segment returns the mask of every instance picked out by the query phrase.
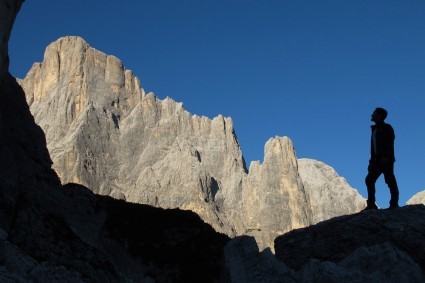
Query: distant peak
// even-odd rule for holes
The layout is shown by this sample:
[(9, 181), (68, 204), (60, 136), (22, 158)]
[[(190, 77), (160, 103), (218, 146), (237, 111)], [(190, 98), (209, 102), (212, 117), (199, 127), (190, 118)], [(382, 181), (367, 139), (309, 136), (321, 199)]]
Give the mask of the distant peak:
[(61, 37), (55, 41), (48, 45), (58, 45), (62, 46), (71, 45), (75, 45), (76, 43), (81, 44), (88, 45), (88, 44), (82, 37), (78, 36), (63, 36), (65, 37)]

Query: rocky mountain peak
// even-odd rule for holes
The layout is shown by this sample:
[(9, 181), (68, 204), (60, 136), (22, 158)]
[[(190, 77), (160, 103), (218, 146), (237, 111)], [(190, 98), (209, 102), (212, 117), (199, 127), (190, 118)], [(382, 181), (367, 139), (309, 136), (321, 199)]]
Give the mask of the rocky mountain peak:
[[(129, 70), (125, 70), (120, 60), (113, 56), (105, 54), (89, 46), (81, 37), (73, 36), (68, 36), (59, 39), (49, 45), (46, 49), (43, 62), (34, 64), (23, 82), (28, 103), (35, 107), (44, 101), (54, 103), (50, 110), (58, 110), (58, 105), (62, 105), (61, 110), (67, 110), (57, 114), (62, 123), (71, 124), (84, 110), (89, 104), (97, 108), (113, 109), (115, 112), (126, 111), (133, 108), (144, 95), (144, 91), (140, 87), (140, 82)], [(58, 96), (58, 88), (62, 90)], [(32, 82), (26, 85), (27, 80)]]
[[(34, 90), (30, 95), (32, 112), (56, 113), (54, 107), (47, 107), (57, 98), (77, 91), (76, 85), (87, 90), (86, 96), (94, 99), (81, 104), (79, 110), (72, 108), (62, 132), (53, 117), (45, 117), (43, 127), (56, 139), (48, 140), (49, 150), (54, 156), (56, 170), (66, 168), (62, 177), (90, 183), (92, 192), (78, 184), (60, 185), (59, 180), (52, 170), (44, 136), (31, 115), (22, 89), (7, 72), (7, 41), (13, 20), (23, 0), (5, 0), (0, 3), (0, 93), (2, 101), (0, 107), (0, 282), (295, 282), (424, 282), (424, 206), (405, 207), (394, 211), (379, 210), (341, 217), (283, 235), (276, 240), (276, 250), (280, 263), (268, 249), (259, 253), (256, 241), (265, 248), (273, 235), (305, 220), (312, 221), (308, 213), (312, 200), (308, 195), (308, 182), (295, 185), (294, 180), (311, 180), (309, 173), (320, 177), (321, 193), (328, 194), (326, 188), (346, 190), (346, 182), (324, 164), (313, 160), (298, 161), (298, 174), (286, 170), (284, 164), (294, 164), (291, 150), (292, 144), (288, 138), (276, 138), (266, 146), (265, 163), (254, 162), (256, 173), (246, 171), (230, 120), (222, 117), (211, 119), (189, 115), (181, 105), (169, 99), (159, 100), (152, 94), (139, 96), (140, 89), (133, 92), (138, 98), (125, 103), (101, 104), (114, 95), (114, 86), (125, 89), (118, 81), (105, 78), (96, 85), (105, 87), (104, 92), (92, 92), (93, 88), (78, 83), (50, 88), (50, 93), (39, 92), (38, 100), (34, 100)], [(194, 211), (227, 233), (243, 231), (256, 234), (256, 238), (244, 236), (232, 240), (216, 232), (193, 212), (176, 209), (161, 209), (114, 199), (129, 198), (133, 194), (161, 206), (175, 206)], [(44, 80), (39, 78), (21, 81), (31, 91), (35, 85), (43, 86)], [(306, 207), (291, 206), (293, 198), (304, 195)], [(34, 66), (34, 74), (49, 76), (35, 69), (43, 69), (43, 63)], [(271, 172), (273, 159), (282, 163), (276, 171)], [(79, 82), (81, 78), (69, 78), (71, 82)], [(270, 217), (260, 219), (258, 212)], [(99, 196), (92, 191), (112, 196)], [(292, 226), (279, 226), (280, 221)], [(56, 81), (65, 81), (63, 74)], [(334, 202), (341, 202), (337, 194)], [(181, 195), (173, 186), (182, 190)], [(104, 97), (96, 101), (96, 95)], [(163, 137), (170, 133), (172, 138)]]
[(276, 166), (282, 165), (286, 166), (286, 162), (290, 162), (292, 166), (296, 167), (296, 157), (293, 144), (291, 140), (287, 137), (279, 137), (275, 136), (277, 137), (271, 138), (267, 141), (264, 148), (264, 164), (269, 164), (267, 163), (273, 164)]
[[(246, 234), (254, 235), (262, 248), (272, 245), (274, 237), (284, 232), (314, 223), (310, 203), (300, 176), (294, 147), (289, 137), (274, 137), (267, 142), (264, 149), (264, 163), (253, 162), (248, 173), (231, 118), (220, 115), (212, 119), (191, 114), (184, 109), (182, 104), (168, 97), (162, 100), (151, 93), (146, 94), (137, 78), (114, 56), (107, 55), (91, 47), (80, 37), (64, 37), (49, 45), (46, 50), (43, 62), (35, 64), (24, 79), (20, 81), (35, 119), (45, 132), (49, 151), (54, 163), (53, 167), (60, 177), (63, 184), (71, 182), (86, 186), (96, 193), (134, 202), (165, 208), (180, 208), (194, 211), (217, 230), (230, 236)], [(338, 205), (337, 214), (345, 214), (344, 205)], [(342, 196), (348, 184), (341, 183)]]

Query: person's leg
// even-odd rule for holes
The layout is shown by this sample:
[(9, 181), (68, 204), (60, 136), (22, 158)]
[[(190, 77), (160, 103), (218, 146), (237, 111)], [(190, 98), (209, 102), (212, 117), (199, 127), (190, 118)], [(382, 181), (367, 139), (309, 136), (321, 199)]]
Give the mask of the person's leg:
[(391, 197), (390, 204), (390, 208), (398, 207), (399, 193), (397, 182), (394, 173), (394, 162), (390, 162), (384, 165), (383, 168), (383, 172), (386, 184), (387, 184), (390, 190)]
[(367, 188), (368, 194), (367, 207), (376, 207), (375, 191), (375, 184), (382, 172), (381, 168), (376, 163), (371, 161), (369, 164), (368, 169), (368, 174), (366, 177), (365, 181)]

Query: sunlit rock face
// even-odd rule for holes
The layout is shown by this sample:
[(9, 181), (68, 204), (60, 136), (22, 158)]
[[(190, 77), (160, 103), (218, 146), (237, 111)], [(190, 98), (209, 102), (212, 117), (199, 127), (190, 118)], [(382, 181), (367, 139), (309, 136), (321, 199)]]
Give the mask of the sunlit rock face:
[(205, 117), (193, 116), (183, 109), (182, 105), (169, 98), (160, 100), (151, 93), (147, 94), (140, 86), (140, 82), (130, 71), (126, 70), (118, 59), (91, 48), (85, 41), (78, 37), (64, 37), (48, 46), (43, 63), (36, 63), (22, 82), (32, 111), (37, 122), (45, 131), (49, 149), (55, 168), (63, 183), (74, 182), (87, 186), (95, 192), (134, 202), (167, 208), (180, 208), (194, 210), (218, 230), (229, 234), (233, 232), (220, 208), (228, 206), (233, 197), (229, 189), (239, 185), (245, 171), (241, 152), (234, 133), (231, 119), (219, 116), (211, 120)]
[(247, 229), (246, 234), (254, 236), (259, 244), (260, 249), (264, 249), (277, 236), (292, 229), (304, 227), (310, 225), (311, 215), (303, 185), (299, 176), (297, 162), (293, 145), (290, 139), (286, 137), (281, 138), (276, 137), (271, 139), (266, 143), (264, 151), (265, 155), (263, 163), (253, 162), (251, 164), (249, 173), (244, 180), (243, 200), (245, 221)]
[(7, 41), (14, 18), (22, 1), (1, 0), (0, 5), (0, 34), (3, 40), (0, 49), (0, 189), (0, 282), (221, 282), (222, 252), (225, 244), (230, 238), (216, 232), (193, 212), (178, 210), (167, 210), (139, 204), (130, 203), (104, 196), (97, 195), (80, 185), (68, 184), (62, 187), (58, 177), (52, 169), (43, 131), (36, 124), (25, 99), (25, 94), (15, 79), (7, 73)]
[[(36, 121), (44, 130), (53, 165), (63, 184), (71, 182), (86, 186), (96, 193), (128, 201), (166, 208), (179, 208), (194, 211), (217, 230), (231, 236), (247, 234), (255, 236), (260, 248), (271, 247), (275, 236), (292, 229), (306, 226), (331, 216), (352, 213), (352, 205), (338, 204), (330, 216), (327, 210), (320, 210), (311, 200), (316, 183), (311, 179), (305, 187), (298, 168), (298, 163), (292, 142), (288, 137), (276, 137), (269, 140), (265, 146), (264, 163), (253, 162), (247, 171), (231, 119), (220, 115), (212, 119), (190, 114), (184, 109), (182, 104), (168, 98), (161, 100), (152, 93), (146, 93), (141, 86), (140, 80), (124, 67), (120, 60), (90, 47), (81, 37), (63, 37), (47, 47), (43, 62), (35, 63), (25, 78), (19, 81), (25, 91), (27, 101)], [(330, 184), (327, 188), (321, 181), (318, 185), (322, 194), (335, 194), (328, 188), (340, 189), (336, 201), (345, 201), (355, 195), (345, 182), (325, 181)], [(342, 197), (347, 190), (348, 197)]]
[(311, 210), (311, 222), (313, 224), (338, 216), (345, 214), (350, 214), (355, 213), (365, 208), (366, 202), (364, 198), (360, 196), (357, 190), (352, 188), (343, 177), (339, 176), (333, 168), (319, 161), (310, 159), (298, 159), (298, 165), (299, 173), (304, 187), (308, 204)]
[(408, 206), (409, 205), (418, 204), (424, 204), (425, 206), (425, 191), (421, 191), (416, 194), (411, 198), (407, 201)]

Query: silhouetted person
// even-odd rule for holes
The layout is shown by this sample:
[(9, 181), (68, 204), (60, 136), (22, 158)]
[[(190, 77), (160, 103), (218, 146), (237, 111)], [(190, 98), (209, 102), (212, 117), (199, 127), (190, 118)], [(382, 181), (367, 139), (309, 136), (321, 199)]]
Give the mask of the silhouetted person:
[(371, 209), (377, 209), (375, 195), (375, 184), (380, 175), (384, 174), (385, 181), (389, 188), (391, 193), (390, 208), (391, 209), (399, 207), (398, 204), (399, 192), (398, 187), (394, 173), (394, 164), (395, 160), (394, 151), (394, 142), (395, 136), (392, 126), (384, 122), (387, 116), (387, 111), (382, 108), (376, 108), (371, 117), (371, 120), (376, 124), (371, 126), (372, 131), (371, 142), (371, 156), (368, 168), (368, 174), (365, 181), (367, 186), (368, 193), (368, 197), (366, 210)]

